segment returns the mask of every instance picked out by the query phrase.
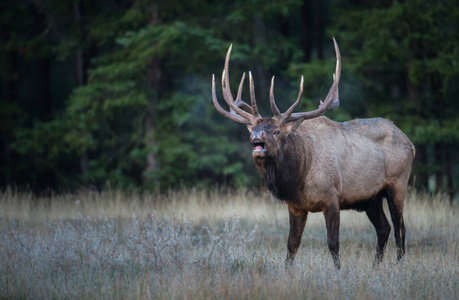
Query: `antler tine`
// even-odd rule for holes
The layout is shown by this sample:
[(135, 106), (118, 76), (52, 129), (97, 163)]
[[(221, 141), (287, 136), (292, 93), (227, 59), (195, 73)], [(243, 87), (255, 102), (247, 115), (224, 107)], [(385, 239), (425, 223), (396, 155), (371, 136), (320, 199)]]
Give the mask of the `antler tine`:
[[(333, 108), (339, 107), (340, 104), (339, 99), (339, 87), (336, 87), (335, 93), (334, 93), (333, 97), (333, 101), (330, 107), (330, 109), (335, 109)], [(336, 79), (334, 78), (336, 78), (335, 74), (333, 74), (333, 78), (334, 82)]]
[[(339, 84), (341, 73), (341, 60), (340, 51), (336, 41), (334, 37), (333, 38), (334, 46), (337, 59), (337, 65), (336, 63), (335, 73), (333, 74), (333, 78), (334, 82), (338, 82)], [(337, 83), (335, 94), (334, 92), (333, 102), (330, 108), (334, 108), (339, 106), (339, 90), (338, 85)]]
[(253, 111), (252, 107), (242, 100), (242, 91), (243, 85), (245, 78), (245, 72), (244, 72), (242, 77), (240, 83), (238, 90), (237, 97), (234, 104), (238, 107), (244, 109), (250, 113), (253, 113)]
[[(227, 74), (225, 67), (222, 72), (222, 78), (221, 76), (222, 84), (222, 91), (223, 97), (226, 103), (228, 104), (230, 112), (234, 114), (236, 113), (232, 107), (231, 108), (230, 103), (234, 103), (231, 92), (229, 88), (226, 88), (226, 72)], [(229, 96), (228, 94), (229, 91)]]
[[(232, 114), (237, 114), (245, 118), (250, 120), (252, 119), (252, 115), (243, 110), (239, 107), (239, 105), (243, 105), (239, 102), (245, 103), (242, 101), (243, 100), (234, 102), (229, 85), (229, 80), (228, 73), (229, 73), (227, 69), (224, 69), (222, 73), (222, 90), (223, 96), (225, 101), (229, 107)], [(231, 47), (230, 46), (229, 53), (231, 49)], [(248, 104), (244, 103), (249, 107)], [(244, 79), (244, 75), (242, 79)]]
[(252, 109), (254, 117), (258, 117), (261, 118), (261, 115), (259, 114), (256, 102), (255, 91), (252, 75), (250, 71), (249, 72), (249, 78), (250, 94)]
[(273, 76), (271, 81), (270, 92), (270, 101), (271, 109), (276, 119), (280, 119), (281, 118), (281, 114), (275, 102), (273, 88), (274, 90), (274, 76)]
[[(335, 78), (334, 76), (334, 81), (338, 82), (339, 84), (341, 72), (341, 57), (339, 48), (337, 43), (334, 37), (333, 38), (333, 39), (335, 50), (337, 61), (336, 67), (335, 69), (335, 73), (336, 77)], [(336, 81), (335, 79), (336, 78)]]
[(230, 103), (234, 103), (238, 108), (241, 107), (245, 109), (250, 112), (252, 111), (251, 107), (241, 99), (242, 88), (245, 77), (245, 73), (244, 73), (240, 83), (237, 98), (235, 102), (231, 92), (229, 80), (229, 64), (230, 56), (232, 49), (232, 43), (227, 52), (225, 60), (224, 68), (222, 76), (222, 80), (223, 94), (225, 101), (230, 107), (230, 111), (233, 113), (243, 114), (241, 110), (235, 109), (231, 107)]
[[(253, 108), (242, 100), (242, 89), (245, 77), (245, 72), (243, 75), (239, 87), (236, 101), (233, 99), (230, 88), (229, 83), (229, 60), (232, 48), (232, 45), (230, 45), (225, 60), (224, 68), (222, 74), (222, 91), (224, 99), (231, 111), (227, 111), (221, 107), (219, 103), (216, 95), (215, 86), (215, 77), (213, 74), (212, 81), (212, 96), (214, 105), (219, 112), (224, 116), (236, 122), (246, 124), (254, 124), (257, 119), (261, 117), (258, 113), (256, 114), (252, 114)], [(243, 108), (250, 112), (245, 111), (241, 108)]]
[[(239, 108), (239, 105), (235, 104), (235, 102), (232, 95), (230, 87), (229, 78), (229, 62), (232, 49), (232, 43), (228, 49), (225, 59), (224, 68), (224, 69), (222, 73), (222, 91), (225, 102), (227, 103), (230, 108), (230, 112), (234, 114), (235, 113), (242, 115), (246, 112)], [(233, 105), (236, 105), (237, 108), (234, 108)], [(246, 103), (247, 107), (250, 107), (247, 105)], [(247, 117), (249, 116), (244, 116)]]
[(339, 105), (338, 92), (338, 86), (340, 78), (341, 72), (341, 58), (339, 48), (334, 38), (333, 39), (337, 61), (336, 64), (335, 72), (333, 75), (333, 83), (325, 99), (319, 106), (319, 108), (313, 111), (300, 113), (294, 113), (290, 115), (290, 117), (283, 119), (283, 123), (291, 122), (302, 119), (303, 120), (314, 118), (319, 116), (325, 113), (329, 109), (332, 107), (333, 103), (335, 107)]
[(216, 95), (215, 82), (215, 75), (213, 75), (212, 78), (212, 97), (214, 105), (219, 113), (220, 113), (224, 116), (236, 122), (244, 124), (249, 124), (252, 122), (251, 121), (236, 114), (231, 113), (225, 110), (221, 107), (219, 103)]
[(302, 75), (300, 84), (299, 93), (297, 99), (293, 104), (282, 116), (281, 122), (279, 123), (283, 123), (286, 119), (288, 119), (293, 112), (296, 107), (298, 106), (301, 101), (301, 99), (303, 92), (304, 77)]
[(226, 102), (230, 102), (234, 103), (234, 100), (231, 93), (229, 79), (229, 61), (232, 48), (232, 43), (228, 49), (225, 59), (224, 68), (222, 75), (222, 88), (224, 87), (223, 91), (225, 100)]
[(245, 78), (245, 71), (242, 76), (238, 90), (237, 97), (236, 102), (237, 100), (237, 99), (241, 99), (242, 93), (242, 89)]

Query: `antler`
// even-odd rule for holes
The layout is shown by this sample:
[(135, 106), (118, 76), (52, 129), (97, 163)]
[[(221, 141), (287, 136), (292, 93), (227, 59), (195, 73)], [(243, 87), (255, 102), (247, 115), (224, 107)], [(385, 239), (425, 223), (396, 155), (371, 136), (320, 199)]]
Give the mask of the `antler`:
[[(212, 94), (213, 102), (217, 110), (224, 116), (236, 122), (246, 124), (254, 124), (261, 116), (258, 111), (255, 96), (252, 74), (249, 71), (249, 79), (251, 106), (241, 99), (242, 89), (245, 77), (245, 72), (243, 75), (238, 90), (236, 101), (234, 101), (230, 88), (229, 79), (229, 60), (232, 48), (231, 44), (226, 55), (224, 69), (222, 75), (222, 91), (224, 99), (229, 107), (229, 112), (221, 107), (218, 101), (215, 89), (215, 76), (212, 77)], [(309, 112), (293, 113), (294, 109), (299, 105), (302, 96), (304, 79), (302, 75), (301, 79), (299, 93), (297, 99), (289, 109), (284, 113), (280, 113), (274, 98), (274, 76), (271, 81), (270, 92), (270, 105), (275, 118), (282, 124), (298, 121), (293, 128), (297, 128), (303, 120), (315, 118), (323, 114), (329, 109), (339, 106), (339, 92), (338, 88), (341, 72), (341, 58), (339, 49), (335, 39), (333, 38), (334, 45), (337, 59), (335, 71), (333, 75), (333, 83), (324, 101), (320, 101), (318, 109)]]
[(229, 112), (222, 108), (219, 103), (216, 95), (215, 86), (215, 76), (212, 77), (212, 94), (213, 102), (217, 110), (224, 116), (236, 122), (246, 124), (254, 124), (257, 119), (261, 118), (261, 116), (258, 112), (255, 96), (253, 81), (251, 73), (249, 71), (250, 90), (251, 106), (242, 100), (242, 89), (245, 77), (245, 72), (243, 75), (238, 90), (236, 101), (234, 101), (230, 88), (229, 79), (229, 60), (232, 48), (231, 44), (226, 55), (224, 69), (222, 75), (222, 91), (224, 99), (230, 109)]
[(271, 85), (270, 95), (271, 105), (274, 116), (278, 119), (281, 124), (283, 124), (295, 121), (302, 121), (307, 119), (311, 119), (319, 116), (325, 113), (328, 109), (338, 107), (339, 105), (339, 95), (338, 86), (340, 78), (341, 70), (341, 58), (339, 48), (334, 38), (333, 39), (337, 61), (336, 64), (335, 72), (333, 75), (333, 83), (324, 101), (320, 101), (320, 105), (316, 110), (308, 112), (297, 113), (293, 113), (294, 110), (300, 103), (303, 90), (303, 77), (301, 78), (300, 89), (298, 97), (294, 104), (284, 113), (280, 114), (275, 103), (273, 92), (274, 81), (274, 77), (273, 77)]

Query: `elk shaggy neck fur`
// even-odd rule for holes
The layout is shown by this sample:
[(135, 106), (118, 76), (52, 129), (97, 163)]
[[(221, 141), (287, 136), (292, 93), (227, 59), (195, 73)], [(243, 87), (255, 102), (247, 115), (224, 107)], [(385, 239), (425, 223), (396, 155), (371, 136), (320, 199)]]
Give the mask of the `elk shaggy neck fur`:
[(255, 159), (254, 163), (267, 188), (277, 199), (294, 203), (300, 198), (304, 188), (304, 179), (302, 175), (308, 173), (311, 159), (311, 152), (308, 148), (309, 140), (308, 136), (302, 136), (295, 133), (290, 133), (281, 143), (281, 145), (275, 155), (268, 156), (264, 159)]

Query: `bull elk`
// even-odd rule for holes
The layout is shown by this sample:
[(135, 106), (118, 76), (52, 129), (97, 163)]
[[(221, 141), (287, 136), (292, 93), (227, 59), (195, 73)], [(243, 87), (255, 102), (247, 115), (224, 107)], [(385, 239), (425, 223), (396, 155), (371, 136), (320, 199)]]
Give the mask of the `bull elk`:
[(405, 254), (405, 228), (403, 216), (403, 206), (415, 151), (414, 146), (403, 132), (390, 121), (382, 118), (360, 119), (339, 123), (322, 116), (328, 109), (339, 105), (338, 88), (341, 72), (341, 58), (337, 42), (333, 39), (337, 60), (332, 85), (324, 101), (314, 111), (294, 113), (295, 108), (299, 105), (303, 91), (303, 76), (300, 84), (298, 98), (284, 114), (279, 111), (274, 98), (274, 76), (270, 88), (270, 105), (274, 117), (267, 118), (260, 115), (256, 103), (253, 79), (249, 71), (250, 105), (243, 101), (241, 97), (245, 74), (243, 74), (235, 101), (230, 90), (229, 75), (229, 61), (232, 45), (228, 48), (222, 76), (222, 92), (229, 111), (222, 108), (217, 100), (214, 74), (212, 78), (212, 96), (215, 107), (222, 115), (238, 123), (246, 124), (250, 134), (250, 140), (253, 150), (252, 155), (255, 166), (266, 186), (273, 195), (287, 204), (289, 213), (290, 227), (287, 248), (287, 264), (292, 263), (299, 246), (309, 212), (323, 212), (325, 218), (327, 233), (327, 244), (336, 267), (340, 269), (339, 245), (340, 210), (352, 209), (365, 212), (376, 230), (377, 240), (375, 263), (381, 263), (391, 228), (383, 210), (383, 197), (387, 200), (394, 229), (398, 261)]

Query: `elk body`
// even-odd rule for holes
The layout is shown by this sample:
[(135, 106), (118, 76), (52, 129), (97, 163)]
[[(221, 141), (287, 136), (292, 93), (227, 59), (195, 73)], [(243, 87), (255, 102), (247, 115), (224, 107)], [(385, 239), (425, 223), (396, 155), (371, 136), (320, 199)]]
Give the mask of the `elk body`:
[(290, 229), (287, 247), (287, 262), (292, 263), (299, 246), (309, 212), (323, 212), (326, 221), (327, 243), (336, 267), (340, 268), (339, 253), (340, 210), (351, 209), (365, 212), (376, 230), (377, 237), (376, 262), (381, 262), (391, 228), (383, 210), (383, 198), (387, 199), (394, 230), (398, 260), (405, 254), (405, 229), (403, 215), (403, 206), (415, 151), (414, 147), (406, 135), (391, 122), (382, 118), (354, 120), (342, 123), (335, 122), (321, 115), (331, 108), (339, 105), (338, 88), (341, 70), (341, 59), (338, 46), (333, 38), (337, 58), (336, 69), (333, 75), (333, 83), (327, 96), (317, 109), (309, 112), (293, 113), (301, 99), (303, 88), (303, 77), (301, 80), (299, 94), (293, 105), (284, 113), (280, 113), (274, 98), (274, 76), (271, 83), (270, 94), (270, 104), (274, 117), (264, 118), (259, 114), (256, 103), (252, 77), (249, 71), (249, 81), (251, 104), (247, 104), (241, 98), (244, 74), (235, 101), (230, 90), (228, 69), (231, 46), (228, 51), (222, 77), (222, 90), (225, 101), (229, 107), (229, 111), (222, 108), (217, 100), (215, 88), (215, 79), (213, 75), (212, 88), (213, 102), (217, 110), (226, 117), (239, 123), (246, 124), (250, 134), (253, 160), (258, 172), (273, 195), (287, 204), (290, 218)]

